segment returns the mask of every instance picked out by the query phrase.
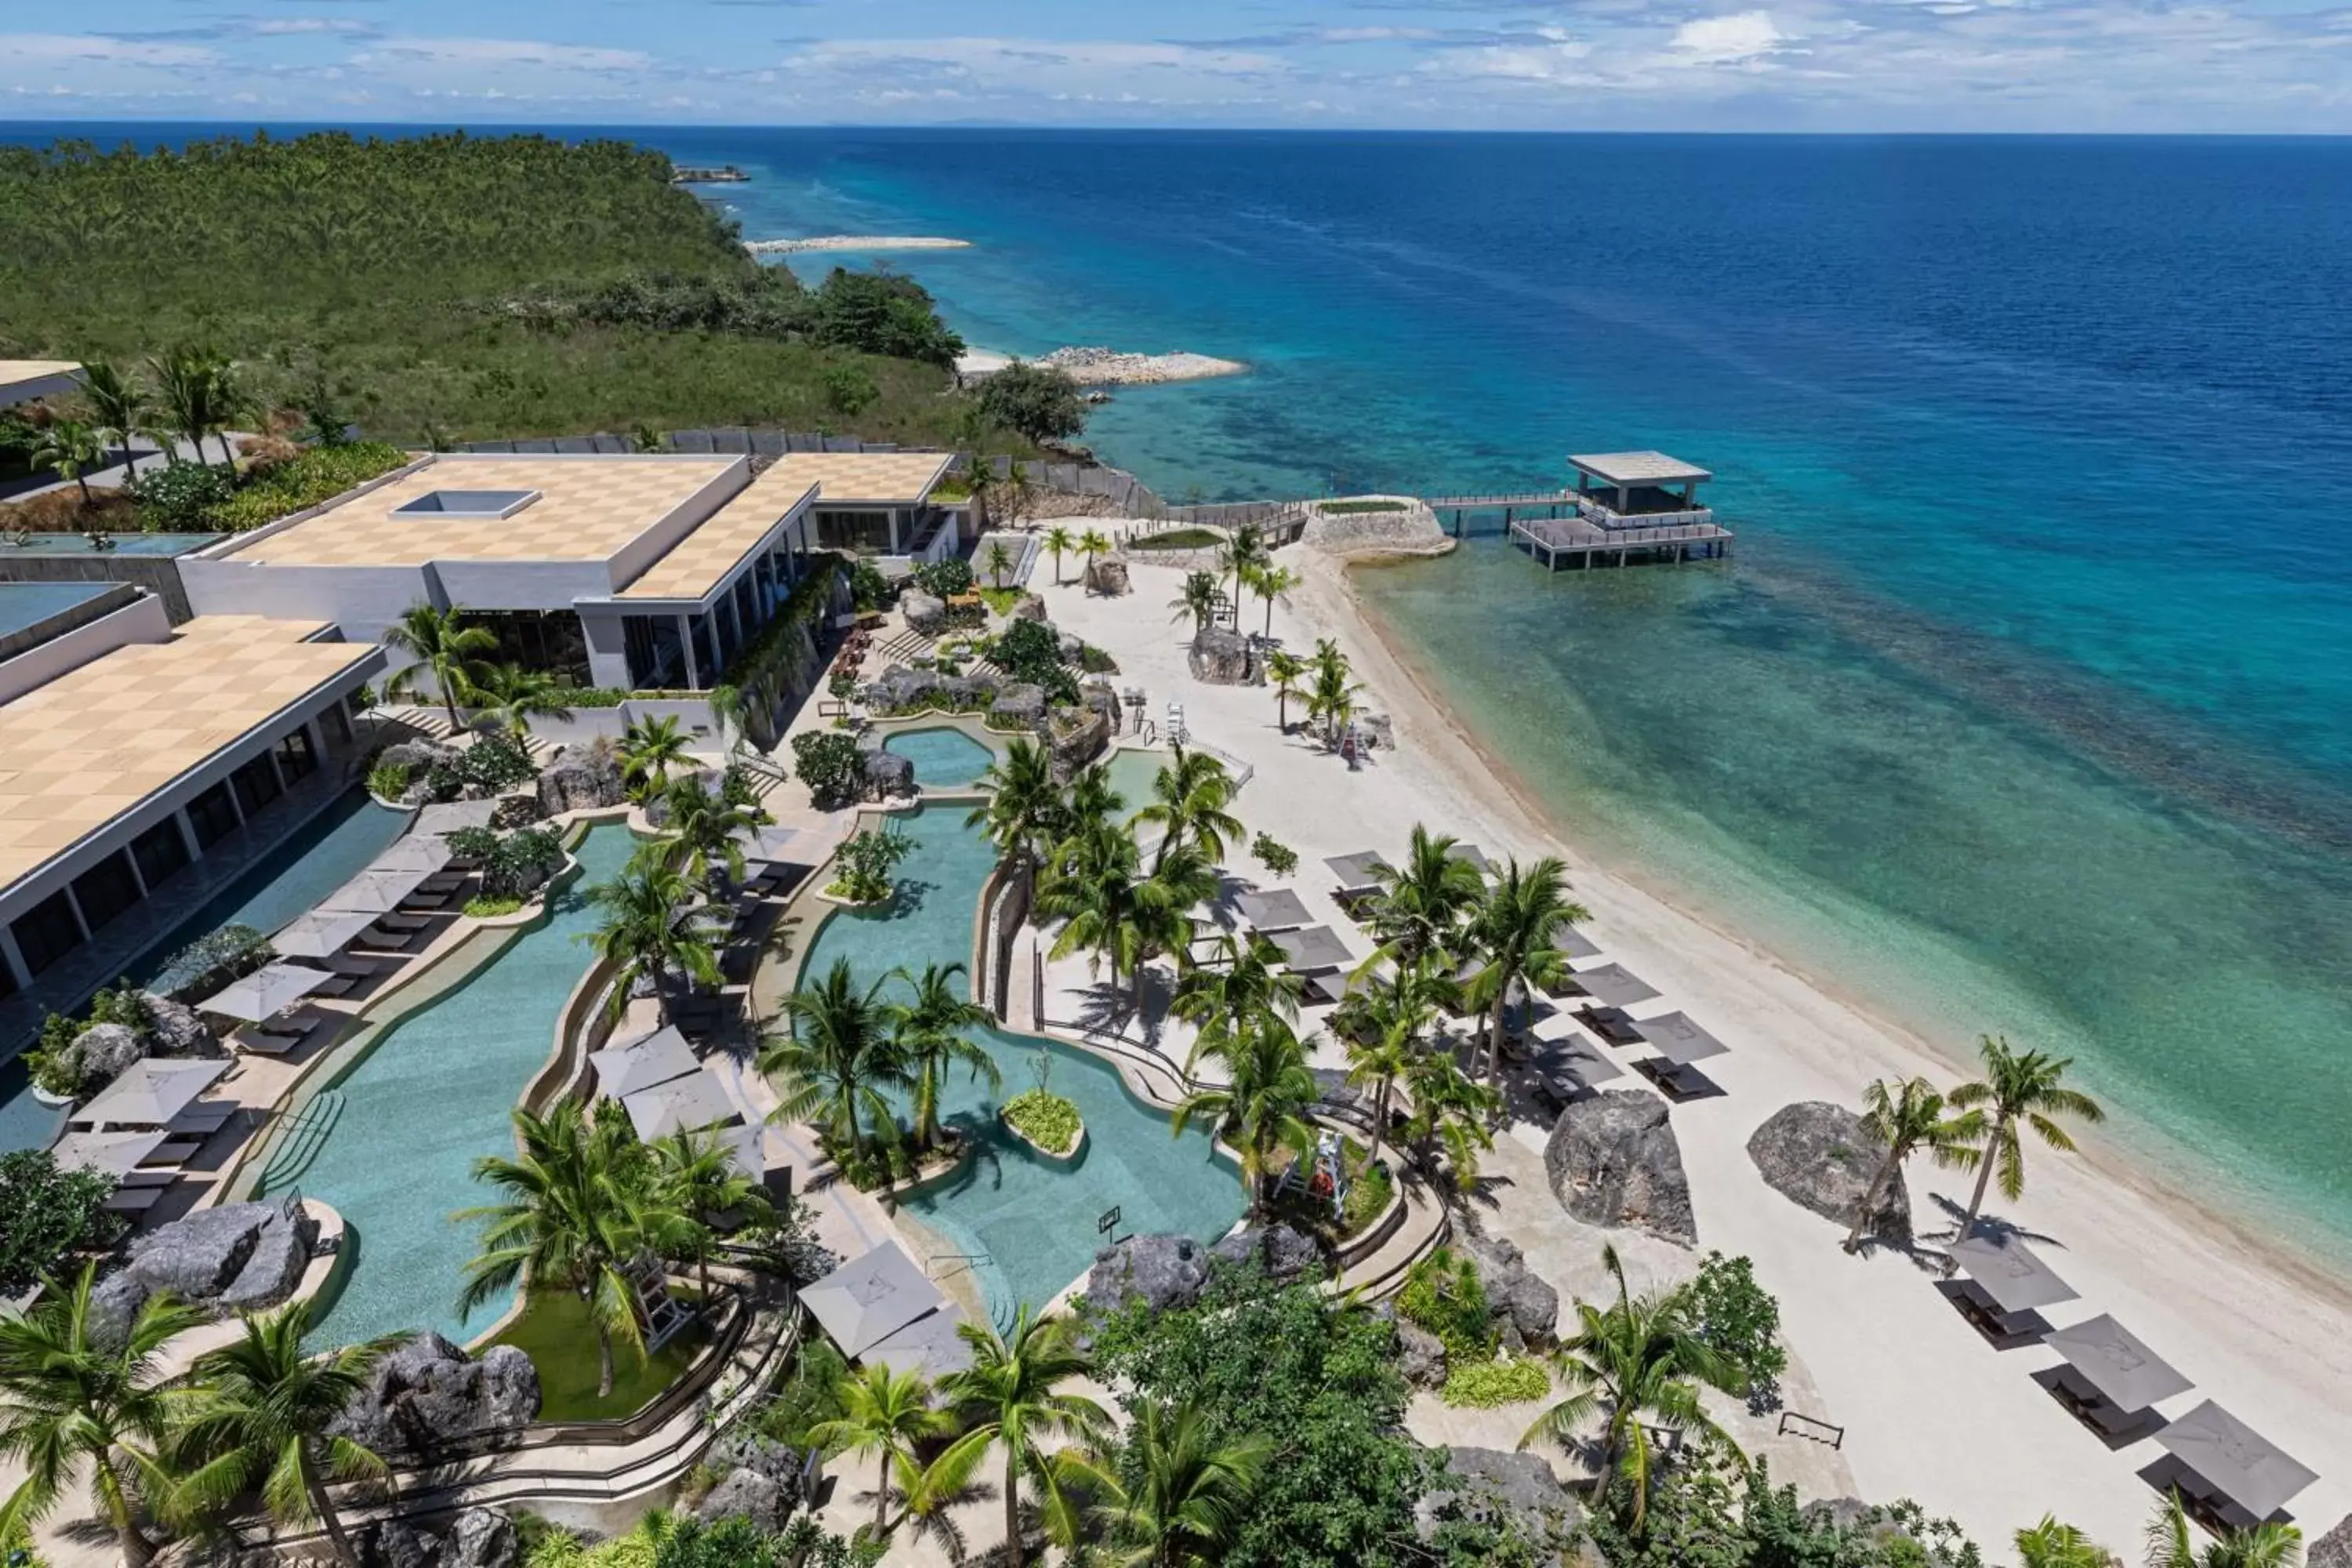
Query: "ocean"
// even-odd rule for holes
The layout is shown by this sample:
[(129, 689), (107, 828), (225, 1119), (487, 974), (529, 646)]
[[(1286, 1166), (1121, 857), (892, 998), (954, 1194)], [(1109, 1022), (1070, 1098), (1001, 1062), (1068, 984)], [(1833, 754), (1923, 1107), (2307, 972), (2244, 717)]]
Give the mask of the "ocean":
[[(2352, 1227), (2352, 142), (2313, 140), (1388, 135), (637, 128), (625, 132), (694, 163), (737, 163), (751, 183), (708, 188), (753, 238), (829, 232), (949, 234), (974, 247), (886, 258), (926, 283), (974, 345), (1027, 353), (1076, 342), (1243, 358), (1249, 376), (1118, 394), (1087, 439), (1173, 500), (1556, 485), (1568, 452), (1658, 447), (1715, 471), (1710, 500), (1741, 538), (1729, 566), (1548, 575), (1489, 531), (1444, 561), (1363, 574), (1366, 598), (1471, 728), (1578, 844), (1917, 1026), (1957, 1056), (1982, 1031), (2070, 1053), (2143, 1160), (2184, 1188), (2339, 1243)], [(803, 274), (859, 258), (797, 257)]]

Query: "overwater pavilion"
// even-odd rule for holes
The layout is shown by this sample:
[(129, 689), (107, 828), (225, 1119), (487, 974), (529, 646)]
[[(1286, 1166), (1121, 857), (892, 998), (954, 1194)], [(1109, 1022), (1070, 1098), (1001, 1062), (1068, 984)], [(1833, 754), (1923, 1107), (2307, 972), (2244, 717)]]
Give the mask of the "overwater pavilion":
[(1714, 559), (1729, 556), (1732, 535), (1697, 499), (1698, 487), (1714, 478), (1709, 471), (1655, 450), (1571, 455), (1575, 489), (1497, 494), (1465, 494), (1427, 498), (1427, 504), (1441, 517), (1453, 512), (1456, 536), (1465, 532), (1469, 513), (1502, 511), (1507, 539), (1554, 571), (1565, 563), (1578, 566)]

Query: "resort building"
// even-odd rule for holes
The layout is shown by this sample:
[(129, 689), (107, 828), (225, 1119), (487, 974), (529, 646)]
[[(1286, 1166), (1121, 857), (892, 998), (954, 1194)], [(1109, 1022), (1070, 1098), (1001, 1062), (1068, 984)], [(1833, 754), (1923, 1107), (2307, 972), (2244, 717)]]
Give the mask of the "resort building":
[(238, 614), (333, 622), (354, 640), (378, 641), (411, 605), (462, 606), (499, 638), (495, 658), (556, 672), (583, 686), (706, 690), (772, 615), (807, 568), (818, 479), (780, 463), (755, 479), (747, 457), (696, 455), (443, 455), (428, 456), (330, 501), (182, 558), (177, 564), (190, 605), (198, 616)]
[(78, 393), (81, 387), (82, 366), (73, 361), (0, 360), (0, 407)]
[(953, 457), (947, 453), (900, 452), (897, 453), (794, 453), (781, 458), (773, 470), (817, 484), (820, 493), (815, 510), (816, 541), (824, 547), (873, 555), (907, 558), (909, 563), (935, 561), (954, 551), (961, 540), (962, 508), (935, 505), (933, 496), (947, 474)]
[(343, 640), (331, 622), (205, 616), (173, 630), (158, 598), (128, 584), (0, 584), (0, 1047), (17, 1043), (48, 1006), (72, 1006), (171, 931), (177, 922), (344, 784), (360, 752), (350, 714), (352, 693), (384, 668), (376, 647)]

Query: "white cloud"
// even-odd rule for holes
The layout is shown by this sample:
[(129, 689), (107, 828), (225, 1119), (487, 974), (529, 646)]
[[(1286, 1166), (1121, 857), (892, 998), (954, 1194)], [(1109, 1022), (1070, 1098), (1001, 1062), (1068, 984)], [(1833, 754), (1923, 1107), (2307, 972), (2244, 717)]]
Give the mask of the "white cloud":
[(125, 64), (171, 68), (205, 66), (218, 58), (212, 49), (195, 45), (87, 35), (32, 34), (0, 34), (0, 58), (19, 64)]
[(378, 55), (447, 67), (534, 67), (582, 71), (621, 72), (648, 69), (655, 65), (654, 58), (641, 51), (554, 43), (546, 41), (491, 38), (395, 37), (383, 39), (367, 52), (352, 57), (352, 64), (371, 63)]
[(1211, 77), (1249, 77), (1280, 73), (1288, 68), (1276, 57), (1253, 50), (1166, 42), (1036, 40), (984, 37), (826, 40), (803, 47), (785, 62), (798, 70), (843, 72), (899, 68), (961, 73), (983, 82), (1046, 91), (1065, 85), (1063, 78), (1148, 70)]
[(1677, 27), (1670, 41), (1670, 48), (1696, 64), (1731, 64), (1776, 52), (1789, 40), (1768, 12), (1753, 11), (1689, 20)]
[(310, 35), (370, 36), (376, 30), (369, 24), (356, 18), (304, 17), (260, 18), (251, 23), (249, 30), (258, 36), (295, 36)]
[(1532, 42), (1486, 46), (1440, 54), (1423, 63), (1423, 72), (1534, 83), (1576, 84), (1591, 80), (1591, 73), (1586, 63), (1593, 51), (1591, 44), (1561, 27), (1546, 26), (1537, 29)]

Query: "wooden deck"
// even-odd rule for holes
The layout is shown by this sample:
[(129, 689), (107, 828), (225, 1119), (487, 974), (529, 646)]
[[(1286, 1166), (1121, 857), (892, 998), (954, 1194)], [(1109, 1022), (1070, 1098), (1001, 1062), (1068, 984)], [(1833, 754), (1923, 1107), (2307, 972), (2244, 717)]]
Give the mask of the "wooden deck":
[(1728, 558), (1734, 535), (1715, 522), (1680, 523), (1661, 526), (1604, 529), (1580, 517), (1519, 520), (1507, 524), (1508, 540), (1545, 564), (1548, 571), (1558, 570), (1564, 561), (1580, 567)]

